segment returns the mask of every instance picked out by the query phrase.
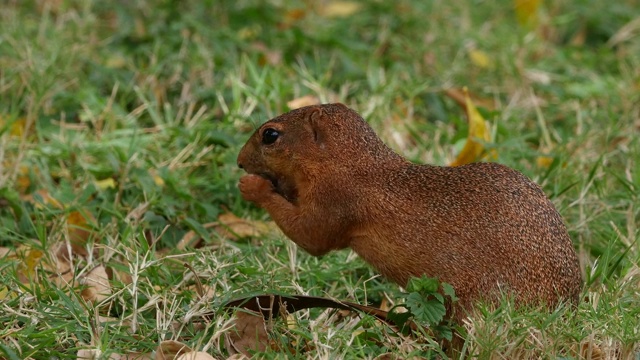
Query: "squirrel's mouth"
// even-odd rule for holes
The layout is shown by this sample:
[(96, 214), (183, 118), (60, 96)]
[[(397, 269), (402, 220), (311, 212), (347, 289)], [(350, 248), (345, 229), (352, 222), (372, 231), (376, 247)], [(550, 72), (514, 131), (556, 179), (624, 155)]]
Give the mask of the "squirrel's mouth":
[(277, 190), (278, 186), (278, 181), (277, 177), (271, 174), (267, 173), (258, 173), (255, 175), (257, 175), (270, 181), (273, 185), (276, 190)]
[(293, 184), (293, 183), (284, 178), (268, 173), (258, 173), (258, 175), (266, 179), (272, 183), (276, 192), (290, 202), (295, 202), (297, 198), (297, 190)]

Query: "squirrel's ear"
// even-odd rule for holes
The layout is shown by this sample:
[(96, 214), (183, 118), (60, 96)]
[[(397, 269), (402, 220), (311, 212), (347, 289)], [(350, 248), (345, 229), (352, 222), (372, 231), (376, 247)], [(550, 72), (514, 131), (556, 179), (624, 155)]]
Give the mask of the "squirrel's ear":
[(323, 112), (321, 107), (314, 107), (311, 111), (308, 116), (308, 121), (314, 136), (314, 138), (317, 143), (321, 143), (324, 141), (323, 137), (322, 124), (321, 124)]

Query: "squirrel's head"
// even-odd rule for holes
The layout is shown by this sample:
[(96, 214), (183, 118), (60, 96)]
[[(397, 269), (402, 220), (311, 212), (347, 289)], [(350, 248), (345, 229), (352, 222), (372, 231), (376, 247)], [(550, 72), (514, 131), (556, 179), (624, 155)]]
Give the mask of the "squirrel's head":
[(355, 162), (363, 158), (394, 155), (382, 142), (357, 112), (340, 103), (302, 107), (281, 115), (268, 121), (258, 128), (240, 151), (237, 162), (239, 167), (251, 174), (256, 174), (268, 179), (274, 184), (276, 191), (292, 202), (297, 197), (295, 183), (321, 173), (325, 173), (342, 168), (349, 168)]

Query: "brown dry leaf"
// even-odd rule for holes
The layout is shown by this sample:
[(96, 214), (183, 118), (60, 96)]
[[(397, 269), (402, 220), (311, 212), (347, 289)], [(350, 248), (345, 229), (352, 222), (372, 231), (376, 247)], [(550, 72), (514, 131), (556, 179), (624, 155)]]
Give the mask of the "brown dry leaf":
[(265, 234), (275, 228), (275, 224), (271, 221), (267, 222), (243, 219), (238, 217), (231, 212), (221, 214), (218, 218), (218, 221), (223, 228), (216, 228), (219, 234), (228, 238), (235, 239), (249, 237), (257, 237)]
[(86, 301), (99, 303), (111, 295), (111, 288), (108, 276), (103, 265), (99, 265), (93, 269), (80, 281), (86, 285), (86, 288), (82, 290), (81, 295)]
[(315, 105), (319, 105), (321, 103), (319, 98), (313, 95), (306, 95), (301, 97), (300, 97), (287, 102), (287, 106), (292, 110), (307, 106)]
[(466, 98), (467, 96), (472, 100), (474, 104), (488, 110), (494, 110), (496, 106), (494, 100), (489, 98), (482, 98), (474, 94), (470, 94), (466, 88), (449, 88), (444, 91), (445, 95), (453, 100), (461, 107), (466, 110)]
[(81, 211), (73, 211), (68, 214), (66, 224), (71, 246), (74, 253), (84, 256), (88, 255), (85, 245), (91, 237), (93, 233), (92, 229), (95, 228), (96, 220), (92, 213), (85, 209)]
[(77, 359), (80, 360), (94, 360), (100, 359), (101, 355), (101, 351), (98, 349), (79, 349), (77, 353)]
[(262, 315), (257, 312), (246, 310), (235, 312), (235, 330), (225, 333), (225, 347), (230, 354), (235, 354), (240, 353), (250, 357), (252, 352), (262, 352), (271, 346), (265, 321)]
[(18, 266), (18, 270), (19, 280), (24, 284), (29, 283), (29, 280), (34, 278), (35, 273), (37, 265), (39, 265), (44, 257), (44, 253), (37, 249), (31, 248), (27, 246), (20, 246), (16, 251), (16, 257), (21, 261)]
[(22, 199), (25, 201), (31, 202), (36, 208), (41, 209), (46, 205), (50, 205), (54, 207), (59, 209), (63, 209), (63, 205), (56, 199), (52, 197), (46, 189), (41, 189), (32, 194), (26, 195)]
[(532, 28), (536, 26), (538, 22), (538, 13), (541, 1), (539, 0), (514, 0), (514, 6), (515, 10), (516, 18), (520, 26), (527, 28)]
[[(27, 191), (31, 185), (31, 181), (29, 171), (29, 167), (24, 165), (22, 165), (21, 167), (20, 165), (19, 173), (16, 180), (16, 186), (19, 193), (23, 195), (26, 194)], [(37, 172), (37, 168), (33, 168), (36, 170)]]
[[(151, 360), (152, 358), (151, 354), (145, 353), (130, 353), (125, 355), (117, 354), (111, 354), (105, 359), (112, 360)], [(77, 353), (77, 360), (95, 360), (104, 359), (106, 358), (102, 355), (102, 351), (98, 349), (80, 349)]]
[(581, 358), (585, 359), (600, 360), (604, 359), (605, 355), (599, 346), (589, 339), (588, 341), (582, 342), (581, 347)]
[(192, 352), (192, 349), (186, 345), (180, 342), (172, 340), (167, 340), (161, 342), (156, 352), (155, 360), (173, 360), (182, 354)]
[(118, 281), (126, 285), (130, 285), (133, 281), (131, 274), (126, 271), (118, 269), (117, 267), (108, 267), (107, 270), (108, 274), (111, 274), (111, 279)]
[(197, 351), (199, 352), (191, 352), (183, 354), (176, 358), (176, 360), (215, 360), (215, 358), (205, 352)]
[(479, 142), (478, 140), (488, 142), (491, 140), (489, 131), (486, 122), (477, 109), (469, 97), (466, 88), (463, 89), (465, 96), (465, 111), (466, 111), (469, 124), (468, 136), (465, 144), (462, 150), (454, 161), (449, 166), (458, 166), (470, 163), (476, 161), (482, 156), (485, 151), (483, 143)]
[(359, 2), (351, 1), (331, 1), (323, 5), (318, 6), (318, 15), (328, 18), (348, 17), (354, 14), (360, 10), (362, 6)]
[(9, 248), (4, 247), (0, 247), (0, 259), (4, 258), (4, 257), (8, 256), (8, 255), (11, 251), (11, 249)]
[(47, 271), (52, 274), (48, 277), (60, 288), (63, 288), (72, 282), (74, 277), (74, 270), (68, 258), (69, 258), (65, 244), (61, 243), (57, 251), (53, 251), (55, 256), (51, 256), (52, 263), (46, 263), (44, 264)]
[[(238, 217), (232, 213), (223, 213), (218, 217), (218, 221), (201, 225), (206, 229), (214, 228), (220, 237), (233, 240), (236, 240), (249, 237), (258, 237), (267, 233), (276, 228), (274, 222), (264, 222), (260, 221), (243, 219)], [(176, 247), (180, 250), (184, 250), (189, 247), (197, 247), (201, 239), (196, 232), (192, 230), (186, 233), (179, 242)]]
[(299, 8), (294, 8), (296, 9), (291, 9), (285, 12), (284, 18), (286, 23), (292, 23), (303, 19), (306, 17), (306, 13), (305, 9)]

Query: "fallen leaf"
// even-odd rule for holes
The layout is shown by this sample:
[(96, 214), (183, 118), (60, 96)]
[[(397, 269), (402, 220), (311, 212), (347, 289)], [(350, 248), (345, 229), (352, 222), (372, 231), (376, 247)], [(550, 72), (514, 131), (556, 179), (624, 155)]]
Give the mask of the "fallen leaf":
[[(218, 221), (201, 225), (205, 229), (209, 229), (214, 228), (218, 235), (222, 238), (234, 240), (251, 237), (259, 237), (277, 228), (273, 222), (264, 222), (253, 220), (243, 219), (238, 217), (232, 213), (223, 213), (218, 217)], [(178, 250), (184, 250), (187, 248), (197, 247), (201, 239), (196, 231), (192, 230), (184, 234), (176, 246)]]
[(200, 352), (191, 352), (183, 354), (176, 358), (176, 360), (216, 360), (215, 358), (208, 354), (209, 353), (198, 351)]
[(16, 251), (16, 257), (21, 261), (18, 266), (18, 272), (19, 280), (24, 284), (29, 283), (30, 279), (34, 279), (34, 276), (36, 272), (36, 268), (41, 262), (44, 256), (44, 254), (41, 250), (32, 248), (27, 246), (20, 246)]
[(102, 352), (98, 349), (79, 349), (77, 353), (77, 359), (80, 360), (95, 360), (100, 359), (101, 357)]
[[(21, 137), (25, 131), (26, 125), (26, 120), (23, 116), (23, 118), (19, 118), (11, 122), (9, 126), (8, 131), (9, 135), (13, 137)], [(6, 118), (0, 115), (0, 131), (4, 128), (7, 121)], [(4, 131), (1, 132), (4, 133)]]
[(553, 157), (545, 156), (538, 156), (536, 159), (536, 163), (538, 167), (544, 168), (548, 168), (553, 163), (554, 159)]
[(296, 22), (297, 21), (304, 19), (306, 15), (306, 11), (304, 9), (300, 8), (294, 8), (296, 9), (291, 9), (285, 12), (285, 21), (288, 23)]
[[(19, 173), (16, 179), (16, 185), (17, 189), (20, 194), (26, 194), (28, 190), (31, 185), (31, 181), (29, 167), (24, 165), (22, 165), (21, 167), (20, 165)], [(37, 172), (37, 168), (33, 168), (36, 170)]]
[(90, 238), (92, 237), (93, 233), (92, 229), (95, 228), (96, 220), (92, 213), (85, 209), (81, 211), (73, 211), (68, 214), (66, 223), (69, 239), (73, 252), (86, 257), (88, 253), (85, 246)]
[(360, 3), (352, 1), (331, 1), (323, 6), (321, 5), (318, 9), (319, 15), (328, 18), (348, 17), (354, 14), (360, 10), (362, 6)]
[(532, 28), (536, 26), (538, 22), (538, 16), (539, 8), (541, 1), (539, 0), (514, 0), (514, 5), (517, 22), (518, 22), (520, 26), (527, 28)]
[(262, 352), (271, 347), (266, 324), (262, 315), (258, 312), (245, 310), (235, 312), (235, 325), (233, 330), (225, 334), (225, 346), (228, 352), (232, 355), (239, 353), (249, 356), (254, 352)]
[(99, 303), (111, 295), (111, 288), (108, 276), (103, 265), (99, 265), (90, 271), (81, 281), (87, 287), (82, 290), (81, 294), (84, 299), (89, 302)]
[(465, 87), (463, 90), (465, 94), (465, 110), (467, 114), (469, 125), (468, 137), (462, 150), (454, 161), (449, 166), (459, 166), (477, 161), (485, 152), (484, 145), (479, 140), (486, 142), (490, 142), (490, 134), (486, 122), (477, 109), (471, 100), (468, 95), (468, 92)]
[(112, 189), (116, 188), (117, 184), (115, 180), (112, 178), (105, 178), (107, 179), (97, 180), (95, 182), (96, 187), (100, 190)]
[(468, 54), (471, 61), (474, 65), (484, 69), (491, 69), (495, 66), (493, 62), (487, 53), (481, 50), (472, 47), (468, 49)]
[(155, 360), (173, 360), (182, 354), (192, 352), (192, 349), (186, 345), (177, 341), (171, 340), (167, 340), (161, 342), (156, 352)]
[(272, 222), (266, 222), (254, 220), (243, 219), (238, 217), (232, 213), (228, 212), (222, 214), (218, 217), (218, 221), (221, 227), (216, 229), (220, 235), (228, 238), (235, 239), (250, 237), (258, 237), (270, 231), (275, 228), (275, 224)]
[(495, 110), (495, 103), (493, 99), (480, 97), (474, 94), (470, 94), (466, 88), (449, 88), (444, 91), (445, 95), (453, 100), (461, 107), (466, 110), (466, 98), (469, 97), (473, 103), (484, 108), (488, 110)]
[(157, 170), (155, 169), (149, 169), (149, 174), (151, 175), (154, 182), (158, 187), (164, 187), (165, 183), (164, 179), (159, 175)]
[(41, 209), (48, 205), (52, 206), (59, 209), (63, 209), (63, 205), (56, 199), (52, 197), (46, 189), (40, 189), (34, 193), (24, 196), (22, 200), (32, 203), (36, 208)]
[(319, 105), (321, 103), (319, 98), (313, 95), (306, 95), (301, 97), (300, 97), (287, 102), (287, 106), (292, 110), (307, 106), (315, 105)]

